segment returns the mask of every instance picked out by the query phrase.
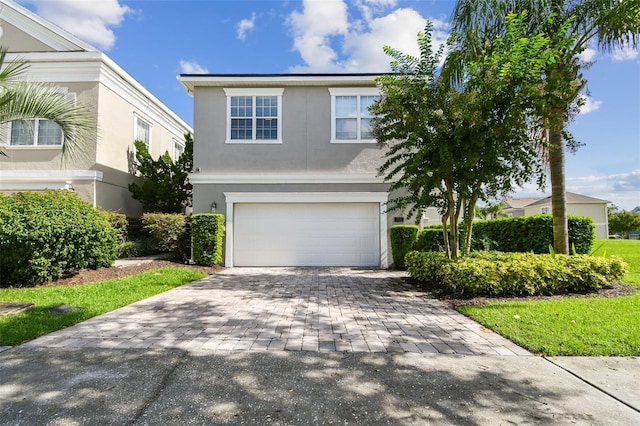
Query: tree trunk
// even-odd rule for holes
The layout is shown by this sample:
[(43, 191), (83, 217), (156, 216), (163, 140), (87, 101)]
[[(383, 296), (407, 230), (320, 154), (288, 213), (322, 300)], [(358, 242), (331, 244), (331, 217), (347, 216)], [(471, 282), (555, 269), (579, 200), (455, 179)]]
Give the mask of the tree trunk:
[(553, 242), (554, 251), (559, 254), (569, 254), (568, 219), (567, 220), (566, 201), (565, 172), (565, 145), (561, 129), (554, 128), (549, 131), (549, 140), (550, 144), (548, 154), (552, 192)]

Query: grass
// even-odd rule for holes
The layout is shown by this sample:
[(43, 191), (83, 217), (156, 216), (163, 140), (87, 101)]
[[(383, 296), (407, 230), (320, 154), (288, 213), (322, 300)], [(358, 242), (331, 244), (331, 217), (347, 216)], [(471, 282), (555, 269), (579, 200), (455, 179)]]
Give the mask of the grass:
[[(543, 301), (492, 303), (480, 306), (469, 306), (458, 308), (461, 312), (533, 352), (553, 356), (563, 355), (576, 356), (640, 356), (640, 294), (631, 296), (612, 298), (568, 298), (559, 300)], [(622, 257), (629, 265), (631, 270), (622, 281), (640, 286), (640, 240), (598, 240), (595, 245), (594, 255), (616, 255)]]
[[(167, 267), (123, 278), (75, 286), (25, 288), (15, 289), (0, 289), (0, 302), (30, 302), (35, 304), (34, 308), (14, 315), (0, 316), (0, 345), (15, 345), (74, 324), (190, 282), (205, 277), (205, 273), (195, 270), (177, 267)], [(64, 304), (82, 308), (78, 311), (58, 315), (51, 313), (48, 309)]]

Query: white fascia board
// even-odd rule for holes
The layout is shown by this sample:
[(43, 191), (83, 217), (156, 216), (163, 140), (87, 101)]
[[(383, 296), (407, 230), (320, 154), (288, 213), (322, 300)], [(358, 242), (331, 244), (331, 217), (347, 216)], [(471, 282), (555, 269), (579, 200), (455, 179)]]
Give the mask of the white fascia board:
[(43, 182), (56, 181), (63, 182), (71, 180), (74, 181), (103, 181), (103, 172), (94, 170), (0, 170), (0, 182), (4, 183), (13, 182), (24, 182), (28, 181), (35, 182)]
[(388, 199), (388, 192), (223, 192), (227, 204), (232, 203), (341, 203), (366, 202), (385, 203)]
[(203, 173), (193, 173), (189, 174), (189, 181), (193, 184), (277, 184), (286, 183), (290, 184), (307, 183), (384, 183), (383, 178), (375, 173), (281, 173), (277, 174), (273, 173), (257, 173), (219, 173), (215, 174)]
[(71, 51), (76, 50), (97, 51), (96, 48), (85, 42), (63, 29), (48, 21), (26, 8), (13, 1), (1, 1), (0, 12), (0, 20), (5, 21), (37, 39), (41, 42), (59, 51)]
[(282, 86), (282, 87), (293, 86), (375, 86), (374, 79), (377, 75), (278, 75), (274, 76), (268, 75), (249, 75), (245, 76), (241, 75), (231, 75), (227, 76), (211, 75), (181, 75), (178, 79), (191, 95), (195, 87), (201, 86), (208, 87), (263, 87)]
[(62, 83), (83, 82), (98, 82), (114, 92), (157, 123), (177, 136), (182, 136), (186, 131), (193, 132), (192, 128), (183, 120), (114, 62), (104, 54), (100, 52), (50, 52), (48, 53), (33, 53), (22, 55), (11, 55), (11, 59), (22, 58), (28, 60), (30, 64), (27, 73), (30, 80), (36, 81)]

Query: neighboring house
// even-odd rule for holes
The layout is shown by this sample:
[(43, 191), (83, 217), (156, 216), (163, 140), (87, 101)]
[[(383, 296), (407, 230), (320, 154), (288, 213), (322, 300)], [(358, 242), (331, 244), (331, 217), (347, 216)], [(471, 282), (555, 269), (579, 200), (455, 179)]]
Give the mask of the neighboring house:
[(523, 216), (525, 213), (524, 207), (528, 205), (533, 203), (539, 200), (539, 198), (508, 198), (502, 201), (503, 208), (499, 216), (504, 217), (510, 217)]
[(134, 139), (144, 140), (149, 147), (151, 155), (155, 158), (167, 151), (176, 157), (184, 146), (184, 133), (192, 130), (189, 126), (119, 66), (99, 50), (12, 1), (0, 0), (0, 25), (2, 32), (0, 43), (9, 49), (8, 59), (24, 58), (31, 64), (26, 75), (28, 80), (49, 82), (57, 86), (83, 104), (88, 105), (97, 116), (96, 138), (88, 141), (84, 157), (63, 162), (61, 155), (61, 134), (54, 132), (45, 138), (45, 130), (58, 126), (47, 120), (34, 120), (33, 132), (20, 132), (18, 125), (7, 124), (0, 129), (0, 143), (7, 157), (0, 157), (0, 191), (7, 193), (29, 190), (72, 188), (83, 198), (102, 208), (135, 216), (141, 213), (141, 205), (129, 195), (128, 184), (136, 179), (132, 173)]
[[(569, 192), (566, 193), (567, 214), (574, 215), (591, 217), (594, 222), (596, 230), (596, 238), (603, 239), (607, 239), (609, 234), (608, 229), (608, 214), (607, 207), (608, 201)], [(524, 207), (524, 215), (529, 216), (539, 214), (552, 214), (551, 201), (551, 197), (547, 197), (529, 204)]]
[(181, 75), (180, 80), (194, 99), (194, 172), (189, 177), (193, 187), (193, 213), (217, 211), (226, 215), (225, 266), (346, 266), (387, 267), (390, 261), (388, 230), (391, 225), (403, 221), (399, 214), (387, 214), (388, 187), (377, 174), (383, 155), (370, 130), (370, 115), (367, 108), (379, 94), (373, 81), (374, 74), (287, 74), (283, 75)]

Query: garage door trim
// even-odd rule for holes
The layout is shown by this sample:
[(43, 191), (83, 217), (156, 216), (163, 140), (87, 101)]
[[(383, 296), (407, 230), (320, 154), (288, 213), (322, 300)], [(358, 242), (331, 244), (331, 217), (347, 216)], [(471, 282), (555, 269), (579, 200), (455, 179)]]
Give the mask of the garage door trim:
[(384, 268), (388, 267), (387, 220), (387, 215), (384, 206), (388, 199), (388, 194), (383, 192), (313, 192), (291, 193), (276, 193), (272, 192), (258, 193), (236, 192), (225, 192), (226, 208), (226, 225), (225, 266), (234, 267), (234, 204), (239, 203), (359, 203), (378, 203), (380, 207), (380, 233), (379, 237), (380, 245), (380, 266)]

